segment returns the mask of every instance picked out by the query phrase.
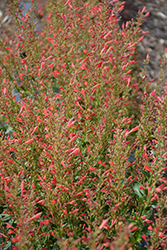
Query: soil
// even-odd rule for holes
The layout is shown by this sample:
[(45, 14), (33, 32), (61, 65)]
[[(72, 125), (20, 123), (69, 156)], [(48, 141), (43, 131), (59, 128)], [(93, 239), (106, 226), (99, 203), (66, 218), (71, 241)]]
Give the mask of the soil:
[(12, 21), (12, 17), (11, 14), (8, 9), (9, 9), (8, 5), (10, 4), (10, 0), (0, 0), (0, 34), (1, 36), (4, 32), (4, 30), (6, 34), (8, 34), (12, 33), (13, 27), (14, 25)]
[[(142, 10), (146, 6), (146, 12), (150, 12), (150, 15), (144, 19), (144, 22), (141, 28), (145, 31), (149, 31), (149, 33), (144, 35), (144, 38), (138, 46), (137, 50), (138, 54), (138, 59), (137, 61), (141, 68), (143, 67), (143, 60), (146, 59), (147, 54), (151, 55), (150, 56), (150, 61), (147, 67), (147, 74), (150, 80), (154, 78), (153, 86), (156, 87), (158, 78), (159, 78), (159, 74), (161, 69), (160, 62), (163, 55), (167, 60), (167, 50), (166, 52), (167, 46), (167, 0), (126, 0), (125, 7), (122, 13), (122, 17), (123, 21), (128, 21), (135, 18), (138, 13), (139, 9)], [(163, 86), (167, 81), (167, 69), (165, 75), (163, 79)]]

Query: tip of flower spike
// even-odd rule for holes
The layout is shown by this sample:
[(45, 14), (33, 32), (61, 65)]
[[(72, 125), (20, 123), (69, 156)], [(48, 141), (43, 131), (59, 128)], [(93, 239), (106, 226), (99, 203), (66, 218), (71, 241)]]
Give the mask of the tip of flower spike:
[(39, 213), (31, 217), (28, 221), (32, 221), (31, 220), (39, 218), (41, 216), (42, 212)]
[(73, 150), (69, 155), (69, 156), (74, 155), (78, 155), (82, 157), (83, 159), (84, 157), (80, 151), (79, 148), (77, 148)]
[(125, 133), (125, 136), (127, 136), (131, 133), (137, 131), (139, 128), (139, 126), (137, 126), (131, 130), (130, 131)]
[(99, 227), (100, 230), (106, 226), (109, 219), (105, 219), (105, 221), (104, 219)]
[(144, 13), (146, 9), (146, 7), (143, 7), (142, 11), (140, 12), (143, 13)]
[(67, 128), (70, 127), (74, 126), (75, 120), (74, 122), (72, 117), (68, 122), (67, 127)]

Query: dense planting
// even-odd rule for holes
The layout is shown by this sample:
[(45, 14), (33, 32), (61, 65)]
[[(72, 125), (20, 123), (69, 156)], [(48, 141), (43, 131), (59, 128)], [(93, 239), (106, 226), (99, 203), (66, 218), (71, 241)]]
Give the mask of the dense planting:
[[(159, 93), (151, 89), (151, 83), (147, 81), (144, 71), (139, 74), (135, 71), (135, 50), (143, 35), (140, 28), (143, 18), (147, 16), (144, 9), (139, 14), (138, 21), (124, 24), (120, 29), (119, 16), (124, 4), (113, 0), (110, 6), (107, 0), (98, 1), (92, 0), (85, 1), (71, 0), (54, 1), (48, 0), (45, 9), (32, 7), (24, 17), (16, 0), (10, 7), (16, 19), (17, 30), (12, 43), (10, 38), (2, 38), (0, 45), (4, 55), (0, 60), (0, 77), (1, 89), (0, 102), (2, 129), (6, 136), (1, 137), (0, 168), (0, 207), (2, 250), (13, 244), (13, 249), (112, 249), (128, 250), (145, 249), (166, 249), (166, 197), (167, 181), (164, 174), (167, 160), (167, 97), (166, 86), (160, 90), (161, 81), (165, 67), (165, 59), (162, 60), (162, 73), (159, 83)], [(41, 18), (39, 24), (34, 24), (34, 19), (36, 15)]]

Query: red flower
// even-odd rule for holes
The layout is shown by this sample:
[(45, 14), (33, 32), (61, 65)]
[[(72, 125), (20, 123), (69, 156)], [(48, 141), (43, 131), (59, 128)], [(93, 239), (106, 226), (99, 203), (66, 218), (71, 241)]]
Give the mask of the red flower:
[(34, 219), (36, 219), (40, 217), (42, 213), (41, 211), (40, 213), (39, 213), (35, 215), (29, 219), (28, 218), (28, 222)]
[(163, 238), (163, 236), (164, 236), (162, 232), (159, 232), (158, 236), (161, 238)]

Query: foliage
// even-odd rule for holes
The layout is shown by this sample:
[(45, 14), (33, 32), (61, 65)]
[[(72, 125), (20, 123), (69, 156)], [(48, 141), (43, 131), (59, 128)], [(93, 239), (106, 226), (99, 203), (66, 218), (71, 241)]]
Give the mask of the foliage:
[[(12, 44), (10, 39), (3, 37), (0, 43), (1, 49), (4, 55), (0, 60), (1, 66), (0, 70), (1, 94), (0, 99), (1, 119), (6, 126), (2, 127), (7, 137), (1, 139), (0, 166), (0, 209), (2, 246), (4, 250), (11, 245), (16, 249), (121, 249), (156, 249), (160, 246), (165, 250), (166, 242), (166, 197), (167, 181), (164, 175), (165, 167), (167, 160), (166, 146), (167, 132), (167, 97), (166, 86), (160, 94), (149, 88), (151, 82), (132, 71), (136, 63), (134, 54), (137, 44), (141, 41), (143, 32), (140, 28), (144, 14), (144, 9), (139, 14), (137, 22), (130, 22), (120, 28), (118, 22), (118, 15), (121, 11), (124, 3), (113, 1), (110, 8), (108, 1), (48, 0), (44, 9), (40, 8), (36, 9), (33, 3), (31, 8), (24, 17), (16, 0), (9, 7), (15, 16), (17, 29)], [(36, 15), (41, 16), (39, 24), (33, 22)], [(163, 64), (165, 69), (165, 58)]]

